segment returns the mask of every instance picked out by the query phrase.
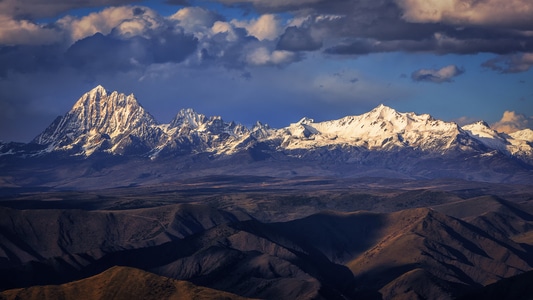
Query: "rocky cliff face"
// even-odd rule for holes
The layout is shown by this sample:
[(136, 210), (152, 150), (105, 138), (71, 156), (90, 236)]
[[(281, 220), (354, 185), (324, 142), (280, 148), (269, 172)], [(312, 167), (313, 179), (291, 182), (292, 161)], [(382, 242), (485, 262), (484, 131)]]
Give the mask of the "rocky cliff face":
[(77, 155), (89, 156), (96, 152), (107, 152), (115, 154), (125, 154), (130, 151), (136, 153), (145, 152), (158, 144), (162, 130), (158, 128), (155, 119), (141, 107), (133, 95), (128, 96), (115, 92), (109, 94), (102, 86), (98, 86), (82, 96), (67, 114), (57, 119), (42, 133), (33, 140), (34, 143), (46, 145), (50, 151), (70, 151)]

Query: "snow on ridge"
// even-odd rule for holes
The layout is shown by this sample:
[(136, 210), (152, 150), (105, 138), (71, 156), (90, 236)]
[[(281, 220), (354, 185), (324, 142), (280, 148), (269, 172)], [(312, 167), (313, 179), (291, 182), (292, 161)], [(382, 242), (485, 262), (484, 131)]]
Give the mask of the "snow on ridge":
[(230, 154), (246, 149), (257, 142), (266, 142), (280, 150), (305, 149), (334, 146), (346, 146), (359, 147), (371, 150), (390, 150), (408, 148), (441, 153), (455, 149), (469, 151), (480, 151), (477, 145), (482, 144), (489, 148), (510, 155), (532, 156), (533, 131), (527, 130), (508, 135), (498, 133), (490, 128), (486, 123), (480, 122), (460, 127), (456, 123), (439, 120), (427, 114), (417, 114), (413, 112), (399, 112), (392, 108), (382, 104), (362, 115), (348, 116), (335, 120), (316, 122), (311, 118), (304, 117), (297, 122), (283, 128), (273, 129), (259, 122), (250, 128), (234, 122), (226, 122), (219, 116), (206, 117), (190, 108), (181, 109), (169, 124), (160, 124), (138, 103), (133, 94), (127, 95), (115, 91), (110, 93), (99, 85), (82, 96), (67, 114), (54, 122), (33, 141), (48, 146), (47, 151), (62, 150), (77, 151), (78, 155), (89, 156), (97, 152), (106, 152), (114, 154), (122, 154), (129, 148), (139, 149), (153, 158), (161, 153), (172, 151), (210, 152), (216, 154)]
[(504, 136), (491, 128), (486, 122), (482, 121), (478, 121), (478, 122), (471, 124), (463, 126), (462, 129), (466, 132), (473, 138), (479, 141), (488, 147), (494, 149), (501, 151), (503, 153), (510, 153), (508, 148), (509, 142)]
[(349, 145), (374, 149), (388, 149), (406, 147), (411, 147), (426, 150), (446, 150), (452, 147), (455, 143), (457, 136), (461, 134), (460, 128), (454, 123), (437, 120), (427, 114), (419, 115), (412, 113), (401, 113), (385, 105), (380, 105), (367, 113), (356, 116), (347, 116), (343, 118), (315, 123), (310, 119), (303, 118), (300, 122), (292, 124), (284, 130), (279, 130), (277, 135), (287, 132), (292, 136), (283, 138), (285, 146), (292, 149), (307, 148), (330, 145)]

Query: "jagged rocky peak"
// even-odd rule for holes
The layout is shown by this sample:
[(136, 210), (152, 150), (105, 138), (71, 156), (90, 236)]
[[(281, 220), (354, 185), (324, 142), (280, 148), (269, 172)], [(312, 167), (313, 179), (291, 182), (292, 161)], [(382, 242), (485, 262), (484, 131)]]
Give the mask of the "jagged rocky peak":
[(486, 128), (490, 128), (489, 124), (482, 120), (478, 120), (480, 121), (475, 122), (474, 125)]
[(109, 93), (100, 85), (84, 94), (64, 116), (57, 119), (42, 133), (34, 139), (34, 143), (49, 145), (51, 150), (67, 150), (76, 149), (82, 154), (86, 155), (103, 148), (113, 152), (127, 144), (130, 144), (131, 137), (135, 137), (141, 140), (153, 139), (156, 122), (154, 118), (138, 103), (133, 94), (127, 95), (116, 92)]
[(472, 135), (476, 135), (480, 137), (491, 137), (491, 138), (495, 137), (499, 135), (498, 132), (491, 128), (485, 121), (481, 120), (474, 123), (463, 126), (462, 125), (462, 129)]
[(303, 124), (304, 125), (308, 125), (314, 123), (314, 119), (306, 117), (303, 117), (303, 118), (299, 120), (296, 124), (297, 125)]
[(89, 130), (95, 127), (103, 129), (109, 133), (135, 125), (140, 121), (147, 122), (151, 124), (156, 123), (153, 117), (145, 111), (143, 107), (138, 103), (133, 93), (127, 96), (123, 93), (113, 92), (109, 95), (103, 87), (99, 85), (95, 88), (82, 96), (73, 107), (71, 112), (77, 115), (77, 117), (81, 122), (82, 129)]
[(181, 127), (185, 126), (193, 128), (197, 128), (203, 124), (207, 121), (207, 117), (205, 115), (197, 113), (194, 109), (190, 108), (181, 109), (170, 123), (171, 128), (177, 127)]
[(97, 97), (107, 96), (107, 91), (102, 85), (98, 85), (90, 91), (85, 94), (87, 94), (92, 96)]
[(407, 149), (441, 154), (454, 151), (476, 154), (498, 150), (502, 153), (515, 156), (529, 163), (533, 160), (533, 131), (527, 130), (508, 135), (496, 132), (483, 122), (478, 122), (461, 128), (455, 123), (435, 119), (427, 114), (418, 115), (413, 112), (399, 112), (388, 106), (380, 105), (365, 114), (349, 116), (335, 120), (316, 122), (312, 119), (306, 117), (283, 128), (275, 129), (258, 122), (250, 129), (238, 123), (225, 121), (219, 116), (207, 117), (190, 108), (180, 110), (170, 124), (158, 124), (153, 117), (142, 108), (133, 94), (127, 95), (116, 92), (108, 92), (104, 87), (99, 85), (81, 97), (67, 114), (58, 118), (33, 141), (46, 147), (47, 151), (68, 150), (69, 154), (90, 156), (94, 153), (103, 152), (122, 155), (132, 153), (154, 157), (162, 153), (197, 153), (208, 152), (218, 154), (230, 154), (245, 150), (255, 141), (270, 146), (270, 151), (307, 150), (311, 152), (324, 147), (337, 147), (341, 149), (355, 147), (372, 151), (393, 151)]

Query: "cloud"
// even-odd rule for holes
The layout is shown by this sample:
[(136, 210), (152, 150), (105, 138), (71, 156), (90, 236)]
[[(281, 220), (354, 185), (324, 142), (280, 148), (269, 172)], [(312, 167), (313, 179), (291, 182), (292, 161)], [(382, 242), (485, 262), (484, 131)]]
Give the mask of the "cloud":
[(52, 44), (62, 40), (61, 33), (56, 29), (36, 24), (27, 20), (17, 20), (4, 16), (0, 15), (0, 45), (35, 45)]
[(492, 128), (497, 131), (507, 133), (512, 133), (524, 129), (533, 127), (533, 117), (527, 117), (526, 115), (514, 112), (515, 111), (505, 111), (503, 115), (501, 120), (491, 125)]
[(278, 16), (267, 14), (256, 19), (244, 22), (235, 21), (226, 22), (221, 15), (203, 8), (195, 7), (185, 7), (168, 17), (163, 17), (153, 10), (140, 6), (121, 6), (107, 8), (82, 17), (66, 16), (48, 25), (38, 25), (30, 21), (16, 21), (5, 19), (9, 24), (0, 30), (0, 62), (3, 66), (0, 70), (0, 76), (6, 76), (11, 72), (29, 72), (39, 70), (56, 71), (61, 68), (73, 68), (93, 76), (99, 73), (126, 72), (133, 70), (146, 71), (151, 64), (182, 63), (189, 67), (196, 66), (217, 65), (232, 69), (261, 66), (283, 66), (301, 60), (303, 56), (290, 50), (276, 49), (277, 40), (284, 29)]
[(437, 83), (452, 82), (452, 78), (464, 74), (465, 70), (454, 65), (450, 65), (444, 67), (440, 69), (422, 69), (415, 71), (411, 74), (411, 78), (415, 81), (421, 82), (421, 81)]
[(213, 25), (218, 21), (223, 21), (223, 17), (218, 14), (203, 8), (197, 7), (187, 7), (179, 10), (168, 19), (172, 20), (177, 21), (177, 25), (185, 30), (186, 32), (195, 34), (196, 37), (201, 38), (205, 37), (205, 36)]
[(119, 7), (110, 7), (98, 12), (93, 12), (86, 16), (79, 18), (70, 16), (66, 16), (50, 24), (40, 24), (36, 23), (31, 20), (22, 19), (18, 20), (6, 15), (0, 15), (0, 45), (46, 45), (55, 43), (69, 45), (79, 40), (98, 33), (107, 34), (114, 30), (124, 35), (142, 35), (144, 31), (161, 26), (165, 20), (154, 11), (147, 8), (135, 6), (123, 6)]
[(463, 116), (455, 119), (452, 119), (451, 121), (456, 123), (460, 126), (462, 126), (472, 124), (480, 120), (472, 117), (467, 116)]
[(0, 65), (2, 66), (0, 69), (0, 79), (6, 78), (8, 76), (13, 73), (18, 74), (25, 74), (33, 72), (37, 72), (46, 71), (55, 72), (60, 68), (64, 67), (65, 63), (63, 55), (63, 48), (57, 45), (41, 45), (37, 46), (27, 45), (21, 45), (17, 46), (0, 47)]
[(300, 51), (310, 51), (317, 50), (321, 48), (323, 44), (320, 38), (314, 37), (311, 31), (307, 29), (299, 28), (295, 26), (289, 26), (285, 31), (278, 41), (277, 47), (279, 50)]
[(529, 70), (533, 65), (533, 52), (528, 53), (521, 53), (506, 55), (499, 56), (484, 62), (482, 66), (493, 70), (502, 73), (516, 73), (525, 72)]
[(168, 30), (160, 30), (152, 34), (150, 39), (138, 36), (135, 36), (131, 38), (123, 39), (115, 35), (105, 35), (98, 33), (77, 42), (68, 49), (65, 56), (70, 65), (86, 72), (106, 72), (127, 71), (131, 69), (144, 68), (154, 63), (177, 62), (183, 61), (197, 49), (197, 41), (192, 35)]
[(320, 49), (319, 45), (325, 45), (326, 53), (340, 55), (359, 55), (380, 52), (404, 51), (409, 52), (430, 52), (438, 54), (474, 54), (483, 52), (501, 54), (520, 52), (533, 52), (533, 38), (531, 34), (533, 27), (533, 4), (518, 0), (449, 0), (445, 1), (435, 0), (424, 1), (420, 0), (367, 0), (355, 1), (333, 0), (303, 0), (281, 1), (255, 0), (217, 0), (228, 5), (250, 5), (261, 13), (271, 13), (288, 12), (294, 15), (293, 23), (289, 25), (277, 48), (285, 50), (293, 50), (312, 51)]
[(165, 0), (165, 3), (168, 4), (175, 5), (188, 6), (190, 5), (190, 1), (188, 0)]
[[(311, 5), (328, 2), (325, 0), (218, 0), (218, 2), (223, 3), (229, 5), (240, 5), (247, 4), (252, 6), (259, 11), (265, 12), (266, 11), (273, 12), (288, 11), (310, 6)], [(330, 0), (330, 2), (336, 1), (338, 0)]]
[(286, 65), (301, 59), (299, 55), (293, 52), (282, 50), (277, 50), (271, 51), (264, 47), (258, 47), (252, 51), (247, 54), (246, 60), (249, 64), (257, 66), (272, 65)]
[(70, 33), (70, 43), (74, 42), (95, 34), (100, 33), (106, 35), (110, 33), (114, 30), (118, 34), (128, 37), (135, 36), (144, 35), (147, 30), (152, 30), (162, 26), (164, 21), (156, 12), (150, 9), (142, 7), (120, 6), (122, 7), (110, 7), (98, 12), (94, 12), (81, 18), (76, 18), (67, 16), (57, 21), (57, 26), (63, 28), (65, 31)]
[[(162, 26), (178, 27), (188, 33), (192, 33), (200, 40), (204, 40), (208, 46), (202, 47), (211, 54), (209, 47), (223, 49), (229, 46), (212, 46), (224, 40), (208, 41), (225, 26), (226, 42), (246, 42), (237, 32), (241, 29), (249, 36), (263, 42), (276, 42), (275, 49), (295, 52), (324, 50), (327, 54), (342, 55), (361, 55), (383, 52), (429, 52), (439, 54), (455, 53), (460, 54), (493, 53), (502, 55), (533, 52), (533, 5), (520, 0), (494, 0), (479, 1), (467, 0), (429, 1), (431, 7), (421, 0), (364, 0), (358, 1), (326, 0), (217, 0), (225, 5), (246, 6), (254, 8), (262, 15), (256, 19), (226, 21), (222, 16), (203, 8), (187, 6), (169, 17), (162, 17), (152, 10), (135, 6), (117, 6), (80, 18), (66, 16), (56, 23), (42, 25), (34, 22), (30, 13), (27, 17), (15, 18), (7, 12), (0, 21), (0, 45), (38, 45), (58, 43), (66, 39), (70, 44), (99, 32), (106, 35), (113, 31), (120, 31), (123, 35), (148, 37), (146, 31)], [(61, 1), (51, 1), (49, 12), (58, 12), (74, 7), (82, 7), (84, 1), (74, 4), (65, 0)], [(133, 2), (124, 0), (98, 0), (86, 5), (126, 3)], [(284, 22), (279, 13), (287, 12), (294, 17)], [(11, 10), (16, 6), (14, 0), (3, 0)], [(28, 0), (22, 0), (23, 10), (31, 10)], [(188, 1), (176, 1), (180, 5), (186, 5)]]
[(118, 6), (138, 2), (137, 0), (83, 0), (79, 1), (65, 0), (49, 0), (45, 1), (27, 0), (2, 0), (0, 3), (0, 14), (12, 16), (15, 19), (22, 19), (33, 20), (38, 18), (53, 17), (65, 12), (75, 9), (91, 7)]
[(343, 12), (345, 14), (356, 13), (358, 12), (346, 8), (366, 8), (361, 14), (372, 13), (375, 8), (379, 8), (382, 14), (386, 14), (387, 10), (400, 12), (399, 16), (404, 20), (411, 23), (444, 23), (456, 25), (474, 25), (507, 26), (515, 28), (530, 27), (533, 23), (532, 17), (533, 13), (533, 5), (530, 1), (516, 0), (445, 0), (379, 0), (373, 1), (365, 0), (359, 1), (321, 0), (219, 0), (219, 2), (230, 5), (238, 5), (247, 4), (252, 6), (259, 11), (271, 11), (275, 12), (304, 10), (329, 11)]
[(278, 38), (282, 31), (281, 20), (278, 16), (271, 14), (265, 14), (256, 19), (248, 21), (244, 21), (232, 20), (232, 24), (236, 27), (245, 28), (250, 36), (256, 37), (259, 40), (274, 40)]
[(396, 0), (395, 2), (402, 8), (403, 12), (402, 18), (410, 22), (425, 23), (436, 23), (440, 22), (458, 25), (477, 25), (506, 26), (516, 28), (530, 27), (533, 23), (533, 3), (529, 1), (517, 0), (487, 0), (483, 1), (469, 0), (449, 0), (445, 1), (437, 0)]

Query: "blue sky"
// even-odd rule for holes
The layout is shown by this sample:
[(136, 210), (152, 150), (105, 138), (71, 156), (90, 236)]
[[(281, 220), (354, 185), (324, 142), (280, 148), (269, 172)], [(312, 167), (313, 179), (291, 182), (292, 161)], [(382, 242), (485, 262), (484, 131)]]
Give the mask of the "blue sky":
[(249, 126), (259, 120), (274, 127), (283, 127), (306, 116), (319, 121), (363, 113), (382, 103), (404, 112), (428, 113), (437, 118), (463, 124), (483, 119), (501, 132), (533, 127), (533, 3), (521, 0), (441, 0), (223, 0), (203, 1), (171, 0), (163, 1), (95, 0), (78, 1), (56, 0), (2, 0), (0, 4), (0, 140), (28, 142), (60, 115), (65, 114), (82, 94), (98, 85), (127, 94), (134, 93), (141, 104), (162, 123), (169, 122), (180, 109), (190, 107), (205, 115), (220, 115), (226, 121), (233, 120)]

